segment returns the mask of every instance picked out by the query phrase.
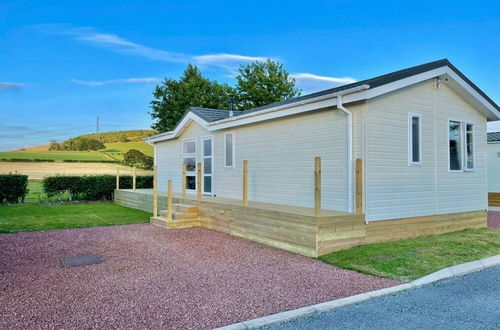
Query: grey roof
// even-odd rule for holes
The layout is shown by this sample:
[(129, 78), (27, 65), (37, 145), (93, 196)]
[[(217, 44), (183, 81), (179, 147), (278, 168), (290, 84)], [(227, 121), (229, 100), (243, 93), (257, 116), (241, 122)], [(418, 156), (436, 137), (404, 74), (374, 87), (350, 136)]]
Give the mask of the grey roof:
[(229, 110), (217, 109), (203, 108), (195, 107), (191, 107), (189, 110), (208, 122), (211, 122), (227, 118), (229, 118)]
[[(363, 85), (368, 85), (372, 88), (378, 87), (396, 81), (416, 75), (425, 72), (442, 67), (447, 66), (451, 69), (472, 87), (492, 105), (500, 112), (500, 107), (492, 100), (488, 96), (446, 59), (439, 60), (416, 66), (357, 82), (329, 89), (275, 103), (243, 111), (234, 110), (234, 116), (242, 115), (259, 111), (278, 106), (305, 100), (321, 96), (338, 92)], [(222, 119), (229, 118), (229, 110), (198, 108), (193, 107), (188, 110), (193, 112), (209, 122), (217, 121)]]
[(500, 132), (489, 132), (491, 133), (487, 133), (487, 142), (500, 142)]

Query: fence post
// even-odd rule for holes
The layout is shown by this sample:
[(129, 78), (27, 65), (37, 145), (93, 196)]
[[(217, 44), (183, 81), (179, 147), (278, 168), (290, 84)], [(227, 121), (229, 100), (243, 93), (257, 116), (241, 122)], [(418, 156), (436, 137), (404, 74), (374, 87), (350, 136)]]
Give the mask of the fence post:
[(186, 198), (186, 165), (184, 164), (182, 164), (182, 178), (181, 182), (182, 188), (181, 186), (182, 192), (182, 198)]
[(362, 159), (357, 158), (359, 159), (356, 159), (356, 207), (356, 213), (362, 213), (363, 211), (363, 178), (362, 163)]
[(315, 216), (319, 216), (321, 212), (321, 158), (319, 157), (315, 157), (314, 168), (314, 200)]
[(168, 187), (167, 206), (167, 218), (168, 220), (172, 220), (172, 207), (173, 209), (172, 202), (172, 180), (168, 180)]
[(153, 188), (153, 217), (157, 217), (158, 213), (157, 214), (158, 206), (158, 197), (157, 178), (157, 167), (155, 164), (154, 169)]
[(132, 183), (132, 187), (133, 191), (136, 191), (136, 169), (137, 168), (133, 167), (133, 172)]
[(117, 167), (116, 182), (116, 190), (119, 190), (120, 179), (119, 174), (119, 167)]
[(243, 163), (243, 206), (248, 206), (248, 160), (244, 160)]
[(200, 163), (198, 163), (197, 170), (197, 197), (198, 201), (201, 201), (202, 199), (202, 164)]

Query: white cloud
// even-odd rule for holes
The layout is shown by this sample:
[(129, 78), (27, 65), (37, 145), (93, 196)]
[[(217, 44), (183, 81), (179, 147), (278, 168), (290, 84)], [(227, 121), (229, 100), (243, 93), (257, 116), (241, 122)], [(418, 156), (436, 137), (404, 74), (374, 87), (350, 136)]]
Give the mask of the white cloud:
[(243, 55), (220, 53), (222, 54), (213, 54), (194, 56), (192, 58), (194, 62), (201, 65), (214, 66), (220, 67), (228, 69), (232, 69), (237, 66), (244, 63), (249, 63), (259, 61), (264, 61), (268, 58), (257, 56), (247, 56)]
[(356, 79), (349, 77), (337, 77), (321, 76), (309, 73), (296, 73), (291, 75), (296, 81), (297, 87), (301, 88), (307, 93), (322, 90), (339, 86), (356, 82)]
[(3, 90), (15, 90), (20, 89), (26, 86), (27, 85), (23, 83), (7, 82), (0, 82), (0, 91)]
[(205, 66), (221, 67), (228, 70), (232, 70), (241, 64), (257, 61), (262, 61), (267, 59), (267, 57), (220, 53), (221, 54), (193, 55), (168, 51), (146, 46), (136, 43), (114, 34), (97, 32), (93, 27), (72, 27), (67, 25), (55, 24), (43, 24), (35, 26), (36, 29), (45, 33), (69, 36), (75, 40), (94, 46), (105, 48), (117, 53), (139, 56), (154, 60), (170, 62), (185, 63), (192, 63)]
[(102, 81), (88, 81), (84, 80), (72, 79), (70, 81), (76, 84), (94, 87), (99, 86), (121, 83), (136, 84), (151, 84), (159, 82), (160, 80), (159, 78), (149, 77), (147, 78), (134, 78), (118, 79)]

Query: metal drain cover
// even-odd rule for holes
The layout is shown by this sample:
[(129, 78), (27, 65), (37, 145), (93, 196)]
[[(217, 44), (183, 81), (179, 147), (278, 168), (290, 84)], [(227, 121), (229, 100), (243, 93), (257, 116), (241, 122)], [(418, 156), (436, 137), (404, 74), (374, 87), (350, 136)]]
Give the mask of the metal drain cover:
[(96, 255), (80, 255), (76, 256), (72, 256), (63, 258), (60, 259), (63, 266), (68, 267), (73, 267), (87, 265), (98, 264), (103, 262), (102, 258)]

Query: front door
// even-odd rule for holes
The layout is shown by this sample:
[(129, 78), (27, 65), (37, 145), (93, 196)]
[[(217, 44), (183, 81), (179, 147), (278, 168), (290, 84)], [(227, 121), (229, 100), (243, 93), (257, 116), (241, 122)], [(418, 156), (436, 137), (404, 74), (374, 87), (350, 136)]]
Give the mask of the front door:
[(213, 195), (213, 140), (211, 136), (202, 138), (202, 164), (203, 164), (202, 168), (203, 176), (202, 180), (203, 184), (203, 194), (209, 195)]

